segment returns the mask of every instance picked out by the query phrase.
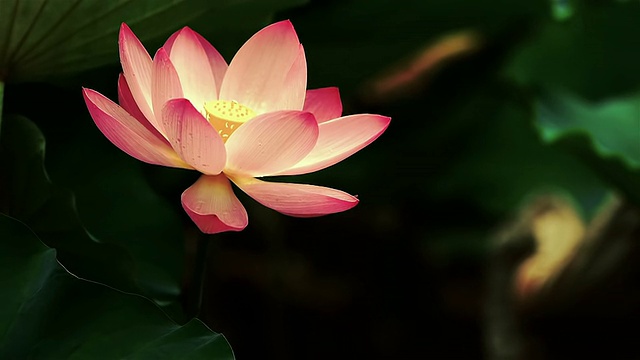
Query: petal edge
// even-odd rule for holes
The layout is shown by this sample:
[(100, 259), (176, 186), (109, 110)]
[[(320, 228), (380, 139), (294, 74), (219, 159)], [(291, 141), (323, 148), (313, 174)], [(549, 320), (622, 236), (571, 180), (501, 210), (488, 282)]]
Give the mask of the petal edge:
[(140, 41), (130, 28), (123, 22), (120, 27), (119, 40), (119, 51), (122, 68), (134, 99), (141, 111), (152, 124), (155, 119), (152, 106), (151, 90), (152, 68), (152, 60), (149, 54)]
[(298, 111), (278, 111), (257, 116), (241, 126), (227, 139), (226, 146), (228, 156), (226, 169), (230, 172), (254, 177), (272, 175), (291, 167), (305, 157), (315, 145), (318, 137), (318, 125), (311, 113)]
[(190, 169), (191, 167), (182, 161), (169, 145), (168, 143), (151, 132), (142, 124), (118, 105), (94, 90), (83, 88), (83, 95), (90, 114), (99, 130), (116, 146), (129, 155), (141, 161), (153, 164)]
[(355, 197), (342, 191), (330, 188), (312, 185), (289, 183), (266, 182), (253, 178), (247, 178), (234, 176), (230, 179), (242, 190), (255, 200), (263, 205), (286, 215), (297, 217), (315, 217), (349, 210), (358, 204), (359, 200)]
[(343, 117), (324, 122), (319, 125), (319, 135), (316, 145), (306, 157), (292, 167), (277, 174), (280, 175), (295, 175), (308, 173), (324, 169), (341, 161), (354, 154), (374, 141), (388, 128), (391, 118), (379, 115), (365, 114), (358, 114)]
[(206, 101), (217, 99), (218, 93), (213, 71), (208, 55), (194, 31), (185, 26), (178, 34), (171, 45), (171, 49), (165, 49), (177, 73), (185, 98), (189, 99), (195, 107), (202, 107)]
[[(291, 89), (287, 89), (287, 84), (293, 81), (291, 71), (294, 66), (300, 74), (302, 69), (299, 63), (302, 59), (300, 54), (301, 46), (294, 28), (290, 21), (286, 20), (265, 27), (252, 36), (238, 51), (230, 63), (222, 83), (219, 98), (223, 100), (235, 100), (250, 108), (260, 114), (273, 111), (286, 110), (301, 110), (304, 98), (304, 88), (300, 94), (291, 94)], [(300, 98), (300, 106), (293, 106), (290, 100)], [(303, 73), (306, 81), (306, 62)]]

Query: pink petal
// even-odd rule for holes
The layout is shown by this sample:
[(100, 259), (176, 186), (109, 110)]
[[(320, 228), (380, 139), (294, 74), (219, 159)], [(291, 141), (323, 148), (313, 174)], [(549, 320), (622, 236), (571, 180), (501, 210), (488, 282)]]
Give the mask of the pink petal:
[(137, 159), (144, 162), (172, 167), (192, 168), (183, 162), (164, 139), (160, 138), (150, 131), (134, 117), (129, 114), (121, 107), (94, 90), (84, 88), (83, 93), (86, 104), (93, 119), (100, 130), (110, 141), (124, 152)]
[(224, 142), (216, 130), (187, 99), (175, 99), (167, 102), (163, 112), (163, 126), (172, 146), (184, 161), (202, 173), (212, 175), (217, 175), (223, 170), (226, 160), (226, 151)]
[(148, 53), (137, 37), (125, 23), (122, 23), (119, 36), (119, 48), (122, 67), (133, 97), (140, 110), (151, 123), (155, 125), (155, 118), (153, 113), (151, 92), (152, 66), (152, 61)]
[(315, 117), (319, 124), (320, 123), (340, 117), (343, 109), (338, 88), (336, 87), (327, 87), (311, 90), (307, 90), (303, 110), (311, 112)]
[(223, 173), (219, 175), (203, 175), (190, 187), (184, 191), (181, 197), (183, 207), (189, 216), (203, 233), (211, 234), (229, 231), (239, 231), (244, 229), (248, 223), (248, 217), (245, 209), (234, 194), (229, 181)]
[(139, 108), (132, 96), (131, 92), (126, 80), (125, 76), (121, 73), (118, 80), (118, 99), (119, 103), (128, 113), (134, 117), (151, 132), (163, 141), (169, 144), (164, 137), (146, 118), (142, 113)]
[(165, 43), (162, 47), (163, 48), (167, 51), (167, 53), (171, 54), (171, 50), (175, 41), (180, 34), (181, 32), (184, 28), (175, 32), (167, 39)]
[(163, 128), (163, 120), (162, 111), (166, 102), (171, 99), (184, 97), (179, 77), (168, 55), (164, 49), (160, 47), (155, 56), (153, 62), (153, 76), (152, 80), (153, 92), (153, 109), (156, 116), (152, 122), (155, 127), (164, 134), (167, 135)]
[[(216, 93), (220, 92), (221, 85), (228, 66), (225, 60), (222, 56), (206, 39), (196, 32), (186, 27), (183, 29), (189, 29), (192, 34), (198, 39), (208, 58), (211, 70), (215, 80), (216, 88)], [(182, 30), (181, 30), (174, 33), (166, 42), (163, 46), (173, 59), (172, 51), (175, 41)]]
[(357, 198), (344, 192), (329, 188), (311, 185), (302, 184), (267, 182), (252, 178), (245, 178), (231, 177), (232, 181), (246, 193), (261, 204), (265, 206), (287, 215), (299, 217), (311, 217), (340, 212), (353, 208), (358, 202)]
[[(304, 55), (299, 55), (303, 51), (292, 24), (288, 21), (282, 21), (266, 27), (255, 34), (241, 47), (231, 62), (224, 78), (219, 98), (223, 100), (234, 100), (254, 110), (259, 114), (272, 111), (285, 110), (302, 110), (304, 98), (304, 90), (297, 86), (289, 87), (290, 84), (299, 84), (306, 81), (306, 63), (303, 68), (299, 63), (304, 60)], [(292, 77), (305, 78), (296, 80)]]
[(186, 27), (179, 32), (172, 45), (170, 52), (166, 49), (171, 61), (177, 72), (184, 93), (184, 97), (190, 100), (197, 109), (203, 108), (205, 102), (217, 99), (217, 91), (216, 84), (209, 60), (206, 52), (196, 34), (190, 28)]
[(298, 55), (295, 60), (290, 69), (285, 80), (284, 87), (285, 91), (283, 91), (280, 101), (280, 107), (284, 109), (291, 109), (298, 110), (303, 108), (306, 94), (307, 78), (307, 66), (305, 54), (303, 46), (299, 45)]
[(366, 114), (359, 114), (342, 117), (328, 121), (319, 124), (319, 136), (316, 145), (310, 153), (302, 160), (291, 168), (281, 172), (277, 175), (294, 175), (307, 173), (323, 169), (341, 161), (355, 153), (374, 141), (385, 131), (389, 124), (391, 119), (385, 116)]
[(257, 116), (238, 128), (228, 139), (226, 143), (228, 157), (226, 169), (230, 172), (252, 176), (265, 176), (282, 171), (296, 164), (309, 153), (316, 143), (318, 136), (318, 125), (311, 113), (298, 111), (278, 111)]

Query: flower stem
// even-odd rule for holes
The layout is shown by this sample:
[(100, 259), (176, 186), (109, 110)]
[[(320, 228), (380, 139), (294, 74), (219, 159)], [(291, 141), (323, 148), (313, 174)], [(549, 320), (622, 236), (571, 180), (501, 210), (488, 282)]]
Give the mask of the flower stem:
[(2, 127), (2, 119), (3, 111), (4, 93), (4, 82), (0, 80), (0, 133), (1, 135)]
[(187, 310), (187, 315), (191, 318), (200, 316), (203, 299), (203, 291), (205, 279), (206, 267), (209, 243), (212, 239), (202, 233), (197, 239), (196, 251), (191, 283), (190, 288), (191, 293), (188, 299)]

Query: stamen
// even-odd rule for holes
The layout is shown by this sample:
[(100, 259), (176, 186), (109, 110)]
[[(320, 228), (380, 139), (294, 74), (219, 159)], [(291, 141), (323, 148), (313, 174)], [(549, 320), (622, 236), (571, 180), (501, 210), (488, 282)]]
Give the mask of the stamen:
[(204, 105), (208, 120), (218, 131), (223, 140), (226, 141), (233, 132), (244, 123), (252, 118), (256, 115), (254, 111), (247, 107), (233, 100), (216, 100), (207, 102)]

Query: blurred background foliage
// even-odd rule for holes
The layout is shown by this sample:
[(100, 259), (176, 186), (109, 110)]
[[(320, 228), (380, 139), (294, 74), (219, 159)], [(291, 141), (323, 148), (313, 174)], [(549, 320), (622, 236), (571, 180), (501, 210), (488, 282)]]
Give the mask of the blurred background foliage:
[[(405, 0), (188, 0), (132, 1), (0, 0), (0, 74), (4, 94), (0, 135), (0, 294), (0, 357), (65, 358), (71, 356), (151, 357), (233, 358), (223, 333), (239, 358), (507, 358), (637, 357), (634, 333), (623, 330), (640, 319), (639, 265), (640, 191), (640, 2), (628, 0)], [(238, 192), (250, 215), (250, 224), (244, 232), (215, 235), (210, 239), (202, 316), (190, 321), (187, 297), (192, 293), (195, 244), (199, 234), (179, 205), (179, 194), (197, 178), (196, 173), (142, 164), (116, 149), (95, 127), (82, 101), (81, 86), (96, 89), (114, 100), (118, 72), (117, 34), (120, 23), (126, 21), (152, 54), (172, 32), (187, 24), (204, 36), (229, 60), (246, 39), (263, 26), (278, 19), (291, 19), (306, 50), (310, 87), (339, 86), (347, 114), (369, 112), (393, 117), (388, 132), (366, 149), (330, 169), (286, 180), (336, 187), (359, 196), (361, 203), (349, 212), (313, 219), (292, 219), (265, 208)]]

